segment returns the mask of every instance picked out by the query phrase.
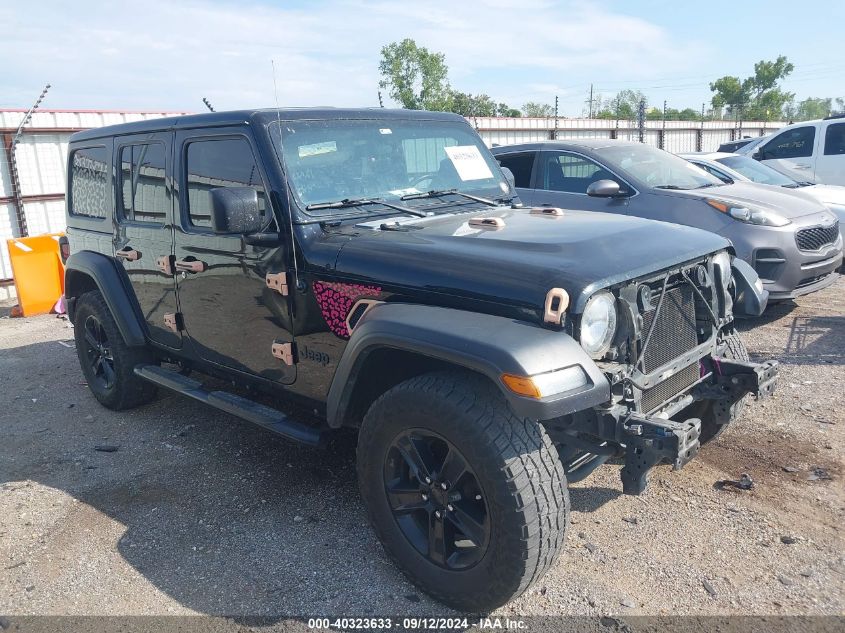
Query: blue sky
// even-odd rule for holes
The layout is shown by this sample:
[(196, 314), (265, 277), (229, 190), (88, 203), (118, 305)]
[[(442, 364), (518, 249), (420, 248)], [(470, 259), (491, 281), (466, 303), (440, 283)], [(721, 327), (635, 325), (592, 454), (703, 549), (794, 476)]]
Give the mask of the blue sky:
[(711, 96), (707, 83), (725, 74), (750, 75), (755, 62), (785, 54), (797, 69), (784, 86), (799, 97), (845, 97), (845, 57), (842, 53), (845, 2), (729, 2), (609, 1), (480, 0), (470, 3), (438, 0), (394, 2), (383, 0), (315, 0), (311, 2), (190, 0), (91, 1), (5, 0), (0, 6), (0, 22), (6, 26), (0, 45), (0, 108), (28, 107), (47, 81), (53, 85), (43, 107), (105, 109), (204, 110), (201, 99), (205, 95), (218, 110), (274, 105), (270, 59), (276, 60), (280, 105), (377, 106), (379, 52), (382, 45), (407, 37), (446, 55), (452, 87), (467, 92), (482, 92), (518, 107), (526, 101), (552, 102), (559, 96), (561, 115), (581, 116), (591, 83), (606, 98), (625, 88), (643, 90), (652, 105), (699, 108)]

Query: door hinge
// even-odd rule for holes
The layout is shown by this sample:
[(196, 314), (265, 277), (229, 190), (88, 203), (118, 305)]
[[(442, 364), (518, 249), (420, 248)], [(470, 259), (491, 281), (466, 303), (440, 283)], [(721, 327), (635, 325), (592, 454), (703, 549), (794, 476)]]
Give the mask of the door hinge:
[(294, 342), (282, 343), (276, 342), (274, 341), (271, 347), (272, 356), (282, 361), (285, 365), (291, 366), (296, 363), (296, 348)]
[(164, 323), (167, 328), (174, 332), (178, 332), (184, 329), (184, 326), (182, 314), (177, 312), (178, 313), (166, 313), (164, 316)]
[(156, 258), (156, 262), (157, 268), (162, 272), (168, 275), (173, 275), (173, 267), (174, 255), (167, 255)]
[(267, 273), (265, 278), (266, 286), (271, 289), (279, 293), (283, 296), (287, 296), (288, 294), (287, 276), (285, 272), (281, 272), (279, 273)]

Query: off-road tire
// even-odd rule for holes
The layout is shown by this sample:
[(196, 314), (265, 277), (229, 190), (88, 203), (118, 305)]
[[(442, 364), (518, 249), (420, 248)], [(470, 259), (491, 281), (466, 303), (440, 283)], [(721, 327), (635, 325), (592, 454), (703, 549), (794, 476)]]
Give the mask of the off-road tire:
[[(74, 317), (74, 334), (78, 359), (90, 390), (98, 401), (104, 406), (113, 410), (124, 410), (139, 406), (152, 400), (156, 394), (156, 387), (133, 373), (135, 365), (154, 363), (154, 357), (146, 347), (129, 347), (125, 343), (106, 303), (99, 291), (90, 291), (80, 296), (77, 302)], [(111, 356), (114, 373), (113, 385), (107, 387), (97, 377), (87, 352), (90, 347), (85, 334), (86, 321), (92, 316), (100, 323), (107, 340)]]
[[(695, 403), (685, 411), (686, 417), (695, 417), (701, 420), (701, 430), (700, 443), (703, 445), (718, 438), (728, 425), (740, 416), (744, 408), (747, 397), (745, 396), (730, 407), (728, 422), (720, 424), (717, 419), (716, 408), (725, 406), (723, 401), (713, 400), (706, 400)], [(725, 358), (743, 361), (749, 361), (748, 352), (737, 331), (733, 331), (723, 338), (727, 346), (725, 353)]]
[[(427, 374), (407, 380), (386, 392), (371, 406), (362, 423), (357, 448), (357, 470), (361, 492), (370, 520), (389, 557), (420, 589), (449, 606), (464, 612), (487, 612), (525, 592), (555, 561), (564, 542), (569, 510), (568, 484), (557, 451), (541, 424), (517, 418), (497, 388), (482, 377), (465, 372), (449, 371)], [(385, 492), (384, 464), (393, 439), (410, 428), (436, 432), (455, 446), (473, 470), (486, 500), (490, 530), (488, 544), (482, 558), (469, 569), (450, 570), (436, 565), (414, 548), (397, 525)]]

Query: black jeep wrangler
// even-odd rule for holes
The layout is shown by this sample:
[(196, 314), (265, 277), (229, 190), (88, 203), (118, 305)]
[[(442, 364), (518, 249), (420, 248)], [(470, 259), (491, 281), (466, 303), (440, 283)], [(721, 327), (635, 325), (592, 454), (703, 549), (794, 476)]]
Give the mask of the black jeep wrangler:
[[(734, 305), (759, 314), (767, 301), (749, 267), (732, 257), (730, 243), (709, 232), (642, 219), (519, 204), (512, 182), (464, 119), (452, 114), (386, 110), (307, 109), (228, 112), (152, 120), (74, 134), (69, 147), (67, 299), (81, 365), (93, 395), (105, 406), (120, 411), (152, 400), (158, 387), (168, 388), (305, 444), (317, 446), (333, 428), (358, 428), (357, 466), (361, 493), (375, 530), (389, 555), (421, 588), (451, 606), (466, 610), (489, 610), (524, 592), (554, 561), (563, 543), (568, 517), (567, 481), (579, 481), (609, 459), (619, 459), (624, 493), (641, 494), (650, 468), (663, 461), (680, 468), (739, 414), (745, 395), (765, 396), (773, 391), (778, 365), (751, 363), (731, 321)], [(324, 421), (317, 427), (267, 405), (273, 398), (302, 404)], [(205, 386), (190, 371), (233, 383), (232, 393)]]

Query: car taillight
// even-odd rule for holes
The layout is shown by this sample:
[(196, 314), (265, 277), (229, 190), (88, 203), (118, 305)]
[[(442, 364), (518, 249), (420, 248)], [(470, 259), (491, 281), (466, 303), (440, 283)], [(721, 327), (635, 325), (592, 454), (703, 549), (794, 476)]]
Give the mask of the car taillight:
[(66, 263), (69, 257), (70, 253), (69, 241), (66, 236), (59, 237), (60, 255), (63, 263)]

